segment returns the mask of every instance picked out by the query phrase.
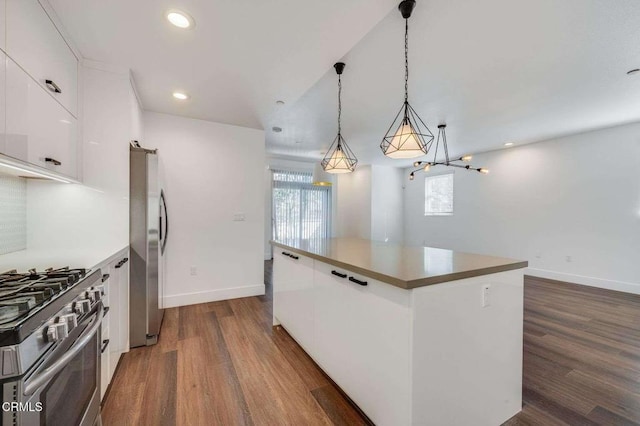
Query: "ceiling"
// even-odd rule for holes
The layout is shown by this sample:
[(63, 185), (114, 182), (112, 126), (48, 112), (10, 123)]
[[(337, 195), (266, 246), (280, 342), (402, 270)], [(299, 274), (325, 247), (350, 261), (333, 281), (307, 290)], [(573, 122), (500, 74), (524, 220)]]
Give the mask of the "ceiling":
[[(327, 66), (344, 55), (395, 6), (395, 0), (253, 0), (48, 0), (84, 58), (131, 68), (145, 110), (160, 112), (254, 128), (262, 128), (276, 108), (276, 101), (294, 102), (324, 74)], [(183, 10), (195, 18), (195, 28), (186, 30), (173, 27), (164, 17), (169, 9)], [(170, 96), (174, 90), (184, 91), (192, 97), (188, 102), (177, 101)]]
[[(419, 0), (409, 25), (410, 102), (435, 135), (439, 123), (446, 123), (450, 154), (455, 156), (504, 148), (504, 143), (524, 144), (568, 134), (640, 120), (640, 75), (626, 76), (628, 70), (640, 67), (640, 2), (635, 0), (484, 0), (480, 2), (464, 0)], [(414, 160), (392, 160), (383, 156), (378, 146), (403, 101), (403, 63), (404, 21), (395, 8), (343, 58), (347, 65), (343, 77), (343, 135), (362, 164), (408, 165)], [(285, 128), (281, 134), (267, 132), (267, 147), (275, 155), (320, 158), (336, 135), (337, 78), (330, 64), (326, 64), (324, 76), (294, 105), (285, 105), (269, 124)]]
[[(131, 0), (49, 0), (85, 58), (131, 67), (145, 109), (267, 130), (267, 150), (272, 155), (318, 160), (336, 135), (337, 80), (332, 64), (341, 59), (347, 64), (343, 79), (343, 135), (363, 165), (368, 163), (406, 166), (412, 162), (384, 158), (378, 146), (403, 101), (403, 23), (395, 0), (284, 0), (258, 1), (236, 0)], [(640, 2), (634, 0), (485, 0), (419, 0), (410, 23), (410, 102), (434, 133), (438, 124), (445, 121), (451, 156), (504, 148), (504, 142), (523, 144), (602, 127), (640, 120), (640, 75), (626, 76), (628, 70), (640, 67)], [(162, 14), (169, 8), (183, 9), (196, 19), (195, 29), (184, 31), (168, 25)], [(193, 97), (185, 103), (172, 99), (172, 90), (183, 90)], [(273, 125), (285, 129), (280, 133), (271, 132)], [(281, 107), (275, 104), (279, 98), (287, 103)]]

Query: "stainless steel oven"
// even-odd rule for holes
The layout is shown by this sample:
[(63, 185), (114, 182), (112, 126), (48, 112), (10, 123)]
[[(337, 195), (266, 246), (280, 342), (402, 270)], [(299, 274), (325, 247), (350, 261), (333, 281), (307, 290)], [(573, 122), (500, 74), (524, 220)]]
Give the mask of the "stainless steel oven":
[[(14, 425), (25, 426), (76, 426), (92, 426), (100, 423), (100, 327), (105, 312), (101, 300), (94, 300), (92, 308), (76, 318), (77, 323), (68, 331), (68, 335), (58, 341), (27, 374), (14, 380), (3, 383), (2, 426)], [(47, 341), (46, 331), (39, 337)]]

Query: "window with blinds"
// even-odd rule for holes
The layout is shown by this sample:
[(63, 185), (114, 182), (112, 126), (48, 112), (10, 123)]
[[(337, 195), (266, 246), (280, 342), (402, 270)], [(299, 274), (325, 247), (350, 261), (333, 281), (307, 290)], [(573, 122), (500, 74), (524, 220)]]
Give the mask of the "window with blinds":
[(272, 219), (273, 223), (272, 232), (273, 239), (286, 243), (302, 239), (312, 241), (330, 237), (331, 207), (331, 186), (313, 186), (312, 181), (312, 173), (277, 170), (272, 170)]
[(454, 180), (454, 174), (452, 173), (432, 176), (427, 176), (425, 179), (425, 215), (453, 215), (453, 202)]

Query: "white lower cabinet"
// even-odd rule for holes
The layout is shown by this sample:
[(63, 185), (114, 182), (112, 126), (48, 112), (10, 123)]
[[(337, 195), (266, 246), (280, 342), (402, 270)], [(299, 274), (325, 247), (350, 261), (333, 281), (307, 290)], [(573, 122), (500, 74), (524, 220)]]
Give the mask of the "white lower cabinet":
[(410, 423), (411, 388), (409, 367), (410, 353), (410, 292), (359, 275), (349, 271), (284, 250), (278, 250), (274, 256), (274, 317), (322, 368), (377, 425), (405, 425)]
[(409, 292), (322, 262), (316, 262), (314, 280), (316, 291), (315, 318), (316, 352), (313, 356), (325, 371), (376, 424), (387, 425), (409, 424), (410, 406), (410, 375), (409, 371), (410, 347), (410, 305)]
[(13, 60), (6, 58), (6, 114), (5, 145), (1, 153), (6, 155), (61, 174), (76, 179), (77, 175), (77, 120), (64, 108), (50, 96), (28, 75)]
[(101, 330), (102, 335), (101, 356), (101, 398), (104, 396), (122, 354), (129, 351), (128, 342), (129, 304), (128, 296), (129, 292), (129, 272), (128, 265), (129, 249), (120, 252), (96, 267), (101, 269), (103, 276), (103, 284), (106, 292), (102, 299), (106, 310)]
[(274, 293), (278, 293), (274, 300), (274, 315), (301, 346), (308, 352), (312, 351), (314, 346), (314, 304), (313, 271), (313, 259), (284, 251), (278, 251), (274, 256), (274, 284)]

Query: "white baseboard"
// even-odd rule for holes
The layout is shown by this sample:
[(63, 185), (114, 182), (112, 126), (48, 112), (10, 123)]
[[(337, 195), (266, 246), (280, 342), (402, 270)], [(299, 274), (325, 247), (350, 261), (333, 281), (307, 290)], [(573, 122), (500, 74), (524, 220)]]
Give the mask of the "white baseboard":
[(259, 285), (212, 290), (201, 292), (189, 293), (165, 296), (163, 299), (163, 304), (164, 308), (169, 308), (210, 302), (224, 300), (247, 297), (263, 295), (265, 294), (265, 287), (263, 283)]
[(572, 283), (623, 292), (635, 294), (640, 294), (640, 283), (636, 283), (617, 281), (578, 275), (559, 272), (541, 269), (531, 268), (525, 268), (525, 274), (537, 277), (550, 279)]

